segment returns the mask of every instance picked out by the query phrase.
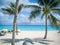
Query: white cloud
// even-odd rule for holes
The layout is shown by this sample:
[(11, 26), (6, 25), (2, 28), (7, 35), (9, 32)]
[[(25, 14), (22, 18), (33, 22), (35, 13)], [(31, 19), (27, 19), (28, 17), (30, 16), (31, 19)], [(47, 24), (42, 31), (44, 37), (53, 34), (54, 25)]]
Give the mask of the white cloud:
[[(26, 23), (28, 25), (45, 25), (45, 18), (42, 19), (42, 20), (39, 18), (38, 17), (32, 20), (31, 19), (31, 23), (28, 18), (29, 18), (29, 14), (28, 16), (24, 14), (21, 14), (19, 15), (18, 16), (17, 22), (20, 26), (20, 24), (24, 25)], [(9, 18), (11, 17), (9, 15), (5, 16), (5, 15), (1, 13), (0, 17), (1, 17), (0, 21), (2, 22), (0, 23), (7, 24), (11, 24), (9, 25), (13, 24), (13, 17)]]
[(29, 13), (33, 10), (30, 8), (23, 8), (21, 12), (25, 12)]
[(1, 12), (0, 11), (0, 16), (4, 16), (5, 15)]
[(44, 17), (41, 21), (41, 19), (37, 17), (37, 18), (31, 20), (30, 22), (29, 18), (28, 20), (29, 16), (22, 14), (19, 16), (18, 17), (18, 24), (22, 24), (27, 23), (27, 25), (45, 25), (45, 20)]
[(39, 5), (36, 3), (32, 3), (28, 1), (30, 0), (19, 0), (19, 3), (22, 4), (26, 4), (35, 5)]
[(1, 11), (0, 13), (0, 17), (9, 17), (9, 15), (5, 14), (4, 15)]
[(10, 20), (10, 16), (2, 13), (1, 11), (0, 14), (0, 24), (4, 25), (8, 24), (6, 25), (11, 24), (12, 24), (13, 20), (12, 17)]
[[(32, 4), (35, 5), (33, 4), (37, 5), (37, 3), (32, 3), (28, 1), (30, 0), (19, 0), (19, 3), (22, 4), (22, 3), (25, 4)], [(16, 0), (6, 0), (3, 2), (7, 3), (12, 2), (16, 2)]]
[(17, 21), (18, 19), (18, 23), (22, 23), (30, 21), (28, 20), (28, 16), (23, 14), (21, 14), (20, 16), (19, 14)]
[(56, 14), (54, 16), (58, 19), (60, 20), (60, 15)]
[[(18, 15), (17, 23), (20, 25), (21, 24), (25, 24), (25, 22), (28, 26), (28, 24), (33, 25), (40, 25), (38, 24), (42, 25), (45, 25), (45, 18), (42, 19), (42, 20), (38, 17), (32, 20), (31, 19), (31, 23), (28, 18), (29, 16), (29, 14), (22, 14), (24, 13)], [(1, 11), (0, 14), (0, 18), (1, 16), (0, 20), (1, 22), (0, 23), (5, 24), (13, 24), (13, 17), (10, 18), (10, 16), (2, 13)], [(27, 0), (20, 0), (20, 3), (26, 4), (29, 5), (27, 4), (34, 5), (39, 5), (36, 3), (32, 3)], [(22, 12), (24, 10), (25, 12), (29, 12), (33, 9), (28, 8), (28, 9), (22, 9)], [(15, 0), (7, 0), (7, 2), (10, 1), (10, 2), (13, 1), (15, 2)], [(1, 6), (1, 7), (5, 7), (3, 6), (5, 5)]]
[(45, 21), (43, 17), (43, 19), (36, 17), (38, 18), (33, 19), (31, 22), (32, 25), (45, 25)]
[(0, 6), (0, 11), (1, 9), (2, 8), (6, 6)]

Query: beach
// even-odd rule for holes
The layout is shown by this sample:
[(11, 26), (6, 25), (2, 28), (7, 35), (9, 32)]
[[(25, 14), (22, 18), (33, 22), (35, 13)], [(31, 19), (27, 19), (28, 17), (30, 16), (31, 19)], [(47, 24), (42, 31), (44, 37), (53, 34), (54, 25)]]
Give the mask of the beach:
[[(16, 38), (15, 44), (18, 45), (33, 45), (31, 44), (36, 45), (60, 45), (60, 34), (56, 31), (48, 31), (47, 39), (43, 39), (45, 32), (46, 31), (20, 31), (22, 32), (18, 33), (18, 35), (15, 35), (15, 40)], [(8, 33), (7, 32), (4, 36), (0, 36), (0, 45), (11, 45), (12, 39), (12, 32)]]

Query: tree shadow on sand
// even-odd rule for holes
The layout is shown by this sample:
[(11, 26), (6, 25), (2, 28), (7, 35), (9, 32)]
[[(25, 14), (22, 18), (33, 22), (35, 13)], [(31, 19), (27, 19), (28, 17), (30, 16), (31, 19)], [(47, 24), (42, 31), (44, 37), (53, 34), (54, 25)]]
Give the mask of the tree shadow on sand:
[[(0, 40), (4, 43), (12, 43), (12, 39), (2, 39)], [(15, 43), (25, 40), (23, 39), (15, 39)]]
[(33, 41), (36, 42), (40, 43), (41, 44), (49, 45), (51, 43), (49, 42), (54, 42), (54, 40), (50, 40), (41, 38), (34, 38)]
[[(33, 45), (34, 43), (38, 43), (42, 44), (49, 45), (50, 42), (55, 42), (53, 40), (49, 40), (41, 38), (36, 38), (32, 39), (28, 38), (23, 38), (25, 39), (15, 39), (15, 43), (23, 41), (23, 44), (21, 45), (27, 45), (27, 43), (29, 43)], [(12, 43), (12, 39), (2, 39), (0, 40), (4, 43)]]

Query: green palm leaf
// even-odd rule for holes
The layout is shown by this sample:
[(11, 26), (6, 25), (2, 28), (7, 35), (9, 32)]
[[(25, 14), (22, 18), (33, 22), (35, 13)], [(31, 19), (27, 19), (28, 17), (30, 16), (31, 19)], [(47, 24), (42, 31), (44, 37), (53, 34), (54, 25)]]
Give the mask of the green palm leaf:
[(30, 17), (29, 16), (30, 21), (31, 19), (36, 17), (37, 16), (41, 13), (39, 9), (37, 11), (36, 9), (32, 11)]
[(10, 7), (12, 7), (16, 8), (16, 4), (12, 2), (10, 2)]
[(18, 14), (24, 6), (23, 4), (20, 4), (18, 8)]
[(40, 9), (42, 8), (36, 5), (26, 5), (23, 7), (28, 8), (40, 8)]
[(12, 9), (8, 7), (4, 8), (0, 8), (5, 12), (3, 13), (10, 14), (14, 14)]
[(50, 10), (45, 9), (43, 12), (42, 16), (41, 14), (41, 20), (45, 14), (46, 17), (46, 14), (50, 13)]
[(55, 7), (59, 4), (58, 1), (59, 0), (52, 0), (49, 5), (50, 8)]
[(55, 17), (51, 14), (50, 13), (49, 19), (52, 25), (53, 25), (57, 27), (59, 26), (59, 23), (60, 21)]
[[(10, 5), (10, 7), (2, 8), (1, 8), (4, 12), (6, 14), (15, 14), (16, 8), (16, 4), (11, 2)], [(18, 14), (20, 12), (24, 5), (22, 4), (21, 3), (18, 7)]]
[(42, 15), (41, 16), (41, 20), (43, 18), (47, 11), (44, 11)]
[(60, 0), (57, 1), (60, 3)]
[(38, 0), (39, 5), (44, 5), (44, 0)]
[(52, 8), (51, 10), (55, 13), (59, 14), (60, 16), (60, 8)]

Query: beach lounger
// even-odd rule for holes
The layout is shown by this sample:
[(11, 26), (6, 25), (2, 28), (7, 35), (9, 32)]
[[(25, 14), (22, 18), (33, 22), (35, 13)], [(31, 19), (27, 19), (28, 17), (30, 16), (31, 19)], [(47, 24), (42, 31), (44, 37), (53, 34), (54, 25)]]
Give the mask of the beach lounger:
[(1, 33), (2, 32), (4, 33), (8, 32), (8, 29), (2, 29)]
[(0, 36), (4, 36), (6, 34), (1, 32), (0, 31)]

